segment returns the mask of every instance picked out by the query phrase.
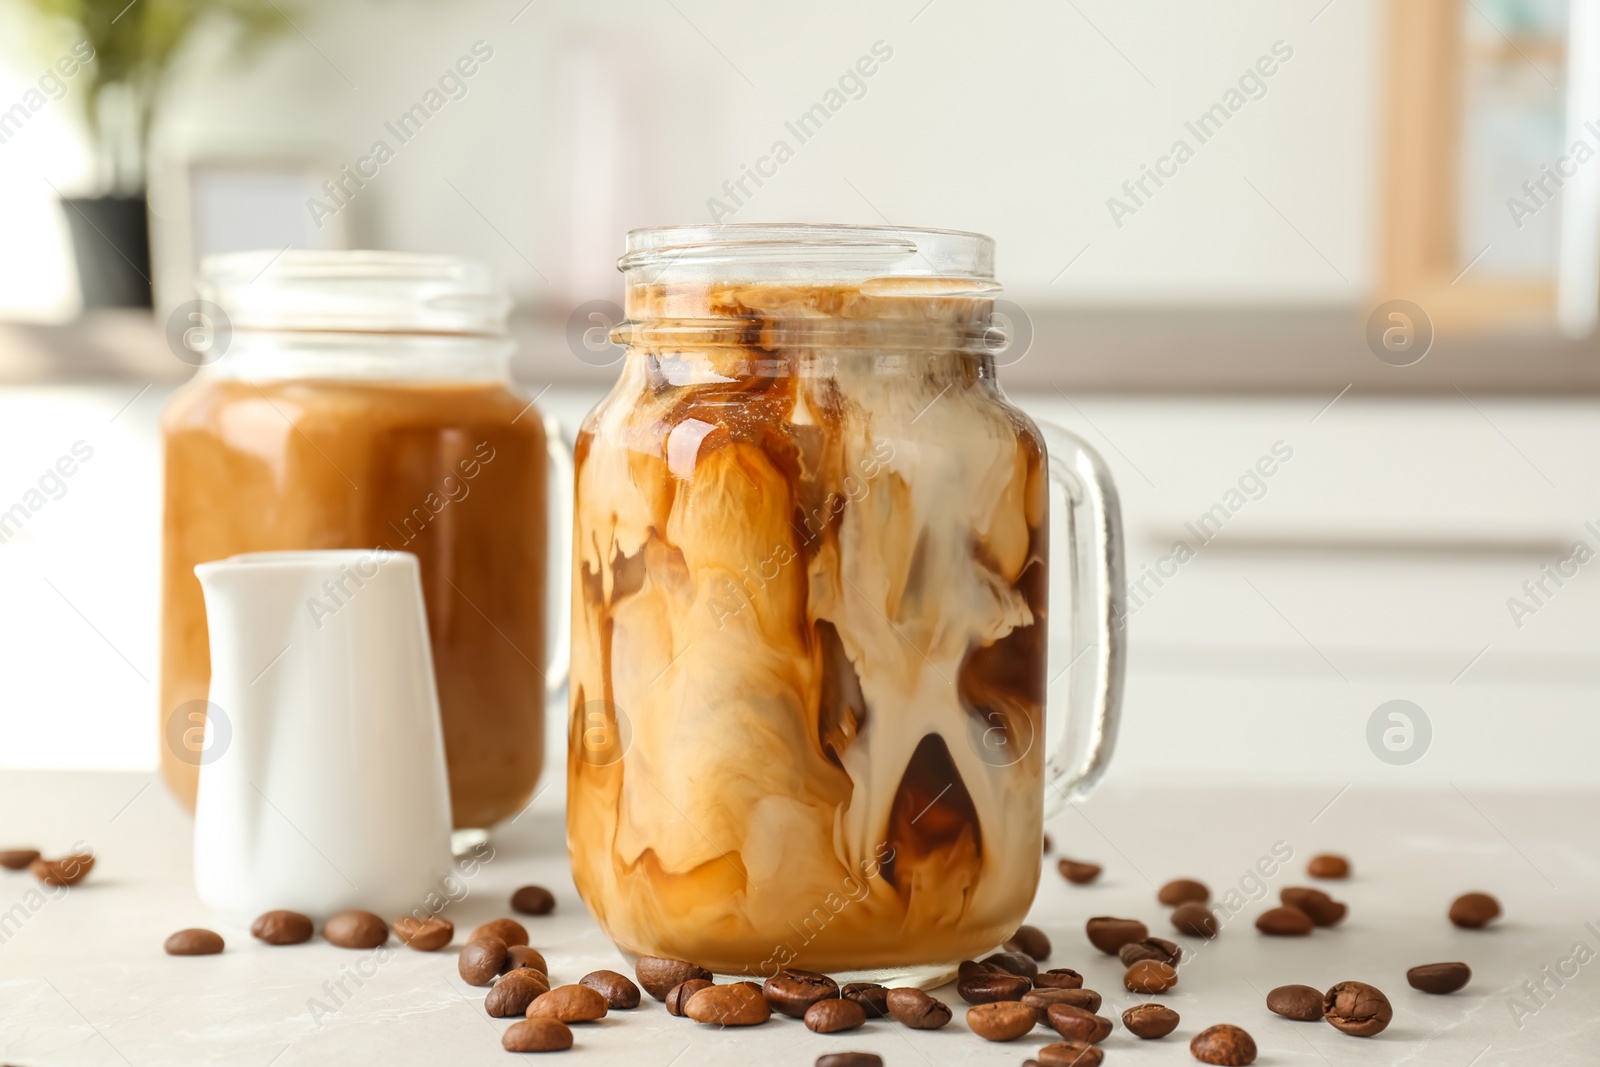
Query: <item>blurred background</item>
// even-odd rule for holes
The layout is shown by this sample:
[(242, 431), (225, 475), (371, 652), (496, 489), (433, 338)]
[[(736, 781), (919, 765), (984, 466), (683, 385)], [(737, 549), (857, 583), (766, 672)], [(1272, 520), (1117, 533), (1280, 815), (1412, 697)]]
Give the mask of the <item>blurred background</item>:
[[(491, 263), (517, 296), (518, 377), (569, 432), (617, 372), (569, 340), (575, 307), (622, 296), (615, 263), (628, 227), (680, 222), (820, 221), (962, 228), (994, 235), (1015, 341), (1000, 375), (1018, 404), (1078, 431), (1116, 471), (1128, 524), (1132, 649), (1125, 726), (1113, 775), (1178, 779), (1194, 774), (1406, 783), (1593, 785), (1600, 690), (1600, 341), (1600, 4), (1592, 0), (889, 0), (757, 6), (712, 0), (110, 0), (0, 1), (0, 512), (26, 496), (61, 455), (93, 452), (21, 528), (0, 527), (0, 767), (154, 768), (160, 408), (192, 371), (167, 339), (203, 255), (249, 248), (375, 248), (458, 253)], [(1186, 527), (1220, 503), (1226, 525), (1202, 541)], [(1281, 459), (1272, 477), (1245, 479), (1263, 455)], [(1164, 564), (1180, 539), (1196, 547), (1192, 560)]]

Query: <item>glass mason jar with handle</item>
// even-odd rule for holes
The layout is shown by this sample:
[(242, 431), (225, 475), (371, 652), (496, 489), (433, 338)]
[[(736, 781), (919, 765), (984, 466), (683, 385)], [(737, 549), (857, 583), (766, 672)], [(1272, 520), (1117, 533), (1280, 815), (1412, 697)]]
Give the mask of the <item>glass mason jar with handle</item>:
[[(628, 348), (618, 383), (587, 418), (577, 439), (568, 802), (568, 845), (577, 888), (607, 933), (624, 952), (686, 959), (721, 973), (764, 976), (788, 966), (928, 985), (1009, 937), (1025, 917), (1039, 882), (1043, 815), (1099, 778), (1112, 748), (1121, 696), (1123, 563), (1118, 499), (1101, 459), (1069, 432), (1038, 425), (1006, 400), (993, 370), (993, 241), (978, 234), (869, 227), (730, 225), (633, 231), (624, 260), (627, 320), (613, 335)], [(1045, 762), (1050, 483), (1066, 494), (1072, 661), (1061, 752)]]

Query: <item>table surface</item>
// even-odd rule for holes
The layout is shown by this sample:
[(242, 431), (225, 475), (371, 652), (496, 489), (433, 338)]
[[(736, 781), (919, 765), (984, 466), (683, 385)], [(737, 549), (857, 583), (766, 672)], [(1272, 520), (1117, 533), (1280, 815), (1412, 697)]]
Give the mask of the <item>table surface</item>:
[[(1105, 996), (1108, 1017), (1141, 1000), (1121, 990), (1121, 966), (1088, 946), (1082, 926), (1089, 915), (1143, 918), (1157, 936), (1175, 936), (1154, 896), (1158, 885), (1173, 877), (1200, 877), (1223, 903), (1243, 902), (1214, 942), (1195, 946), (1166, 1002), (1183, 1017), (1177, 1032), (1162, 1041), (1138, 1042), (1119, 1026), (1103, 1046), (1110, 1064), (1190, 1063), (1187, 1040), (1209, 1024), (1232, 1021), (1254, 1034), (1261, 1065), (1409, 1064), (1448, 1067), (1600, 1063), (1600, 794), (1406, 791), (1329, 783), (1291, 787), (1169, 782), (1109, 785), (1053, 822), (1054, 854), (1103, 863), (1105, 872), (1093, 886), (1067, 885), (1049, 862), (1030, 918), (1055, 942), (1049, 965), (1075, 967)], [(38, 895), (32, 876), (0, 871), (0, 1060), (22, 1065), (227, 1063), (233, 1065), (507, 1063), (499, 1038), (507, 1024), (482, 1012), (483, 992), (460, 981), (453, 946), (440, 953), (349, 951), (320, 941), (274, 949), (207, 914), (191, 886), (189, 820), (150, 775), (10, 771), (0, 775), (0, 847), (29, 846), (57, 854), (84, 840), (99, 858), (88, 880), (50, 900)], [(756, 1029), (721, 1031), (669, 1016), (655, 1001), (575, 1029), (575, 1062), (653, 1067), (715, 1063), (807, 1065), (829, 1051), (876, 1051), (888, 1065), (1018, 1064), (1051, 1037), (1044, 1028), (1010, 1044), (988, 1044), (966, 1030), (963, 1004), (948, 985), (934, 992), (957, 1010), (946, 1029), (923, 1033), (881, 1021), (847, 1034), (820, 1036), (781, 1016)], [(559, 983), (599, 968), (628, 969), (577, 899), (566, 865), (559, 782), (552, 782), (523, 814), (492, 837), (496, 856), (471, 879), (469, 895), (446, 911), (460, 933), (508, 911), (510, 891), (531, 881), (552, 888), (559, 903), (551, 916), (524, 920)], [(1351, 1039), (1323, 1023), (1290, 1023), (1265, 1011), (1264, 992), (1283, 983), (1325, 986), (1348, 978), (1377, 984), (1394, 1002), (1395, 1021), (1379, 1038)], [(1264, 937), (1252, 923), (1286, 885), (1305, 884), (1305, 859), (1330, 849), (1351, 856), (1356, 874), (1347, 882), (1317, 883), (1351, 905), (1346, 922), (1303, 939)], [(1453, 996), (1428, 996), (1407, 987), (1404, 971), (1415, 964), (1454, 960), (1472, 965), (1472, 984)], [(1484, 931), (1459, 931), (1444, 918), (1451, 899), (1472, 888), (1495, 893), (1505, 917)], [(226, 937), (227, 951), (215, 957), (168, 958), (160, 946), (170, 931), (207, 925)], [(1278, 847), (1294, 858), (1264, 879), (1254, 872)]]

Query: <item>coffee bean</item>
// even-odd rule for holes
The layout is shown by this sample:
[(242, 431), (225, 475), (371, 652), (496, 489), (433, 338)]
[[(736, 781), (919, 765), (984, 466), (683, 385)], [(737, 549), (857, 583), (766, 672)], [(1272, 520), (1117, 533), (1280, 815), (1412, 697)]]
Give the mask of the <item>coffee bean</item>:
[(536, 998), (526, 1009), (528, 1018), (548, 1017), (557, 1019), (564, 1023), (587, 1022), (603, 1018), (609, 1010), (606, 998), (596, 990), (582, 985), (570, 984), (554, 988)]
[(1075, 861), (1068, 859), (1060, 859), (1058, 863), (1058, 871), (1068, 882), (1077, 885), (1083, 885), (1091, 883), (1097, 879), (1102, 870), (1100, 865)]
[(1022, 925), (1005, 943), (1003, 947), (1007, 952), (1024, 954), (1037, 962), (1049, 958), (1052, 947), (1049, 937), (1039, 928), (1029, 925)]
[(29, 870), (40, 882), (50, 887), (74, 886), (84, 879), (91, 871), (95, 863), (95, 856), (87, 853), (78, 853), (56, 860), (37, 858), (30, 863)]
[(684, 1014), (696, 1022), (725, 1026), (744, 1026), (765, 1023), (771, 1016), (771, 1008), (760, 987), (750, 981), (718, 986), (714, 985), (696, 992), (687, 1002)]
[(641, 999), (639, 987), (624, 975), (611, 970), (598, 970), (581, 977), (579, 984), (595, 990), (606, 998), (609, 1008), (614, 1010), (636, 1008), (639, 1004)]
[(1138, 961), (1128, 968), (1124, 976), (1124, 986), (1130, 992), (1149, 994), (1157, 994), (1169, 990), (1176, 985), (1178, 978), (1177, 971), (1170, 964), (1152, 959)]
[(1118, 953), (1119, 958), (1126, 968), (1142, 960), (1155, 960), (1175, 966), (1181, 961), (1182, 948), (1170, 940), (1158, 938), (1147, 938), (1141, 941), (1131, 942), (1123, 946)]
[(1070, 968), (1055, 968), (1048, 971), (1042, 972), (1034, 977), (1034, 984), (1036, 988), (1053, 988), (1074, 989), (1081, 988), (1083, 984), (1082, 974)]
[(1323, 1017), (1340, 1031), (1353, 1036), (1366, 1037), (1376, 1035), (1387, 1027), (1393, 1016), (1392, 1006), (1384, 994), (1373, 986), (1361, 982), (1347, 981), (1332, 986), (1323, 997)]
[(291, 910), (274, 910), (263, 913), (254, 920), (250, 929), (252, 936), (268, 944), (278, 946), (304, 943), (314, 935), (313, 921), (306, 915)]
[(1012, 1041), (1033, 1029), (1038, 1021), (1033, 1009), (1018, 1001), (999, 1001), (979, 1004), (967, 1010), (966, 1019), (970, 1031), (990, 1041), (999, 1042)]
[(861, 1004), (868, 1018), (883, 1018), (888, 1016), (887, 999), (887, 988), (877, 983), (850, 983), (841, 988), (841, 997)]
[(1306, 936), (1312, 932), (1313, 924), (1309, 916), (1298, 908), (1283, 906), (1270, 909), (1259, 916), (1254, 924), (1259, 931), (1270, 936)]
[(1351, 869), (1349, 861), (1343, 856), (1335, 854), (1318, 854), (1308, 862), (1307, 872), (1310, 877), (1321, 879), (1347, 879), (1350, 875)]
[(527, 885), (516, 890), (510, 900), (511, 909), (521, 914), (534, 915), (545, 915), (550, 913), (555, 905), (555, 898), (549, 890), (541, 886)]
[(210, 930), (199, 928), (191, 928), (177, 931), (166, 939), (164, 949), (167, 954), (175, 956), (193, 956), (219, 954), (224, 950), (224, 942), (221, 936)]
[(1214, 938), (1219, 931), (1219, 924), (1214, 913), (1204, 904), (1192, 902), (1178, 906), (1171, 915), (1172, 925), (1181, 932), (1193, 936), (1208, 939)]
[(436, 951), (449, 944), (453, 937), (454, 927), (451, 921), (438, 916), (419, 917), (414, 915), (405, 915), (396, 919), (393, 924), (393, 931), (399, 940), (414, 950), (429, 952)]
[(1151, 1003), (1132, 1006), (1121, 1014), (1125, 1028), (1135, 1036), (1142, 1039), (1156, 1039), (1166, 1036), (1175, 1030), (1180, 1020), (1178, 1013), (1163, 1005)]
[(1456, 927), (1471, 929), (1482, 928), (1501, 914), (1500, 904), (1493, 896), (1480, 892), (1470, 892), (1459, 897), (1453, 902), (1449, 910), (1449, 919)]
[(1334, 900), (1326, 893), (1320, 890), (1304, 887), (1286, 887), (1279, 892), (1282, 904), (1302, 910), (1317, 927), (1330, 927), (1336, 925), (1345, 918), (1347, 911), (1346, 904)]
[(1059, 1004), (1064, 1004), (1084, 1009), (1092, 1013), (1098, 1012), (1102, 1001), (1101, 994), (1091, 989), (1056, 989), (1047, 988), (1032, 990), (1022, 995), (1021, 1000), (1034, 1008), (1044, 1022), (1049, 1007)]
[(520, 968), (512, 968), (508, 967), (496, 980), (497, 984), (515, 976), (519, 981), (524, 980), (533, 981), (539, 988), (540, 995), (551, 988), (549, 977), (542, 971), (524, 967)]
[(1089, 1044), (1097, 1044), (1111, 1034), (1113, 1026), (1111, 1020), (1085, 1009), (1065, 1004), (1055, 1004), (1050, 1006), (1043, 1021), (1057, 1031), (1063, 1038)]
[(548, 975), (548, 968), (545, 959), (539, 951), (527, 945), (517, 945), (507, 947), (507, 957), (504, 969), (508, 971), (517, 968), (528, 968), (542, 972)]
[(817, 1058), (814, 1067), (883, 1067), (883, 1059), (876, 1054), (856, 1052), (839, 1053), (826, 1054)]
[(1115, 955), (1123, 945), (1148, 938), (1149, 932), (1145, 924), (1137, 920), (1101, 916), (1090, 918), (1085, 925), (1088, 939), (1096, 948), (1105, 953)]
[(767, 979), (762, 988), (763, 993), (773, 1010), (793, 1018), (804, 1018), (809, 1008), (821, 1000), (839, 998), (839, 988), (834, 980), (820, 973), (795, 969), (785, 969)]
[(525, 946), (530, 943), (526, 928), (515, 920), (507, 918), (499, 918), (477, 927), (467, 939), (470, 943), (486, 937), (496, 937), (509, 946)]
[(1045, 855), (1052, 851), (1053, 844), (1052, 839), (1048, 833), (1043, 835), (1042, 846), (1042, 851)]
[(807, 1028), (818, 1033), (833, 1033), (853, 1029), (866, 1023), (866, 1013), (861, 1005), (853, 1001), (839, 998), (817, 1001), (807, 1009), (803, 1017)]
[(1222, 1067), (1244, 1067), (1254, 1061), (1257, 1051), (1254, 1041), (1245, 1030), (1230, 1024), (1218, 1024), (1202, 1031), (1191, 1040), (1190, 1046), (1191, 1054), (1200, 1061)]
[(958, 995), (971, 1004), (977, 1004), (1017, 1000), (1024, 994), (1032, 989), (1032, 983), (1026, 976), (1016, 975), (996, 968), (992, 970), (973, 972), (964, 977), (958, 977), (956, 985)]
[(566, 1050), (572, 1048), (573, 1038), (570, 1028), (556, 1019), (543, 1017), (523, 1020), (512, 1025), (502, 1034), (502, 1045), (505, 1050), (513, 1052), (540, 1052)]
[(323, 939), (339, 947), (353, 949), (364, 949), (377, 947), (386, 943), (389, 936), (389, 928), (383, 919), (373, 913), (357, 909), (347, 909), (330, 916), (323, 928)]
[(1031, 956), (1020, 952), (1005, 951), (993, 954), (978, 962), (984, 965), (1002, 970), (1012, 974), (1032, 979), (1038, 974), (1038, 965)]
[(941, 1028), (950, 1022), (953, 1014), (948, 1005), (918, 989), (902, 987), (888, 989), (886, 1001), (890, 1015), (897, 1021), (910, 1028), (931, 1030)]
[(1062, 1041), (1043, 1046), (1035, 1054), (1035, 1062), (1041, 1067), (1098, 1067), (1104, 1061), (1104, 1051), (1097, 1046), (1074, 1041)]
[(689, 999), (696, 993), (705, 988), (709, 988), (713, 983), (707, 979), (693, 978), (676, 985), (669, 991), (664, 1000), (667, 1009), (671, 1015), (681, 1017), (685, 1014), (685, 1008)]
[(1323, 992), (1312, 987), (1296, 984), (1275, 987), (1267, 994), (1266, 1005), (1269, 1010), (1282, 1017), (1299, 1021), (1316, 1021), (1321, 1019), (1323, 1014)]
[(469, 942), (458, 956), (458, 971), (462, 979), (472, 986), (487, 986), (503, 971), (507, 969), (508, 956), (506, 944), (497, 938), (492, 937)]
[(0, 868), (15, 871), (26, 870), (32, 862), (40, 858), (40, 852), (35, 849), (9, 849), (0, 851)]
[(539, 972), (525, 969), (508, 972), (490, 988), (483, 1004), (488, 1015), (497, 1018), (524, 1016), (535, 1000), (549, 992), (549, 984), (539, 978)]
[(1471, 977), (1471, 969), (1463, 962), (1448, 962), (1416, 966), (1407, 970), (1407, 980), (1412, 987), (1420, 991), (1433, 994), (1448, 994), (1459, 990), (1467, 984)]
[(709, 980), (713, 977), (710, 972), (699, 966), (680, 960), (642, 955), (635, 963), (635, 975), (639, 983), (654, 999), (663, 1000), (674, 986), (693, 978)]
[(1161, 904), (1172, 907), (1187, 903), (1206, 904), (1209, 900), (1209, 888), (1198, 880), (1186, 879), (1176, 879), (1165, 884), (1158, 892), (1158, 900)]

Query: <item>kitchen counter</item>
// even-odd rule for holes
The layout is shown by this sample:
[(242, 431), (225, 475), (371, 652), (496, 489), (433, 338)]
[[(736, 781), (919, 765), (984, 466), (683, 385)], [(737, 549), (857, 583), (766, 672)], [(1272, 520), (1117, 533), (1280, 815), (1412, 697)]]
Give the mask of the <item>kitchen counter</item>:
[[(1162, 1041), (1137, 1042), (1120, 1025), (1103, 1045), (1109, 1065), (1190, 1063), (1187, 1040), (1207, 1025), (1231, 1021), (1253, 1033), (1262, 1065), (1412, 1064), (1445, 1067), (1596, 1063), (1600, 1051), (1600, 793), (1493, 792), (1451, 787), (1404, 790), (1332, 781), (1274, 787), (1151, 778), (1111, 784), (1049, 825), (1055, 842), (1030, 919), (1055, 942), (1048, 966), (1072, 966), (1107, 998), (1102, 1013), (1115, 1019), (1129, 1003), (1157, 999), (1181, 1013), (1180, 1028)], [(208, 915), (192, 890), (189, 819), (149, 774), (42, 772), (0, 773), (0, 847), (38, 847), (55, 856), (81, 841), (94, 850), (98, 864), (81, 885), (47, 900), (30, 874), (0, 871), (0, 1060), (20, 1065), (227, 1063), (233, 1065), (509, 1063), (498, 1042), (508, 1023), (483, 1014), (483, 990), (464, 985), (454, 966), (460, 939), (478, 923), (507, 913), (512, 889), (532, 881), (555, 891), (555, 913), (523, 920), (559, 984), (599, 968), (629, 970), (586, 913), (572, 886), (565, 860), (559, 779), (491, 839), (495, 857), (467, 881), (467, 895), (444, 913), (457, 925), (457, 944), (439, 953), (341, 950), (321, 940), (275, 949)], [(732, 1064), (808, 1067), (822, 1052), (877, 1051), (888, 1065), (1017, 1064), (1052, 1037), (1044, 1027), (1011, 1044), (988, 1044), (966, 1031), (965, 1006), (948, 986), (934, 992), (957, 1010), (946, 1029), (921, 1033), (882, 1020), (850, 1033), (821, 1036), (782, 1016), (750, 1030), (721, 1031), (669, 1016), (654, 1000), (575, 1029), (575, 1048), (553, 1062), (644, 1067)], [(1121, 966), (1087, 945), (1083, 921), (1098, 914), (1141, 918), (1155, 936), (1176, 937), (1155, 899), (1156, 887), (1175, 876), (1203, 879), (1222, 906), (1240, 903), (1214, 942), (1191, 946), (1175, 990), (1159, 998), (1132, 997), (1120, 988)], [(1394, 1023), (1376, 1039), (1349, 1038), (1323, 1023), (1290, 1023), (1264, 1010), (1265, 991), (1288, 982), (1324, 987), (1350, 978), (1384, 989), (1395, 1007)], [(1264, 937), (1252, 923), (1286, 885), (1317, 884), (1351, 906), (1345, 923), (1302, 939)], [(1411, 991), (1403, 975), (1414, 964), (1455, 960), (1472, 965), (1472, 983), (1449, 997)], [(1444, 917), (1453, 897), (1474, 888), (1497, 895), (1504, 917), (1481, 932), (1455, 929)], [(228, 941), (220, 957), (173, 958), (161, 951), (167, 934), (189, 925), (213, 927)], [(1320, 850), (1346, 853), (1356, 870), (1349, 882), (1307, 883), (1304, 862)], [(1104, 864), (1104, 874), (1090, 886), (1068, 885), (1054, 870), (1060, 855)]]

